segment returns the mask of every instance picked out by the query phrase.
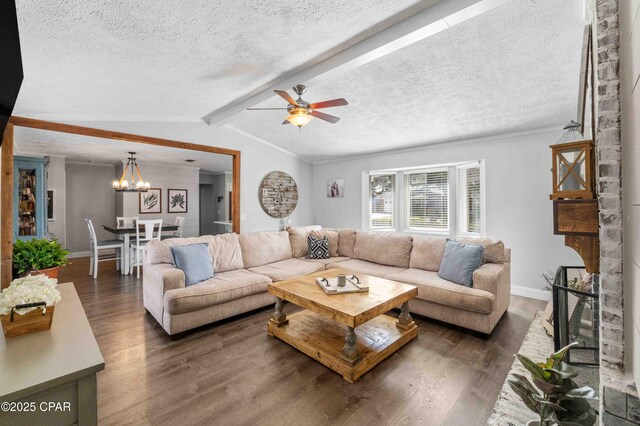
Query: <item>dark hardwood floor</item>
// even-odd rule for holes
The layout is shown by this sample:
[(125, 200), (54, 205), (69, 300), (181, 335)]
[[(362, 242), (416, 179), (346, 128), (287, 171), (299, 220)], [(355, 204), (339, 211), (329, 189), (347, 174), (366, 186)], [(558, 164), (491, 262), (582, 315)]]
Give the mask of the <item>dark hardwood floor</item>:
[[(101, 262), (98, 280), (94, 281), (88, 274), (88, 260), (82, 257), (60, 271), (60, 282), (74, 282), (106, 362), (106, 369), (98, 374), (98, 412), (100, 424), (251, 424), (304, 425), (323, 424), (376, 425), (380, 424), (433, 425), (484, 425), (536, 310), (544, 309), (544, 302), (513, 296), (509, 311), (488, 338), (452, 326), (413, 316), (421, 331), (418, 337), (351, 385), (339, 375), (284, 343), (266, 335), (266, 324), (271, 314), (271, 307), (202, 328), (175, 341), (171, 340), (153, 318), (145, 312), (142, 300), (142, 281), (133, 276), (121, 277), (111, 262)], [(291, 313), (296, 307), (288, 303), (284, 310)]]

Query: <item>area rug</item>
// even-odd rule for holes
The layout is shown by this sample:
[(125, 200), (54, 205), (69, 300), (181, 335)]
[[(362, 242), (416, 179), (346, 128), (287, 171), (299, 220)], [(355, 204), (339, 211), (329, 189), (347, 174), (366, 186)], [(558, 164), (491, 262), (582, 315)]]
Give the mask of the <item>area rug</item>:
[[(505, 380), (500, 394), (493, 408), (492, 413), (487, 423), (489, 425), (498, 425), (502, 426), (513, 425), (524, 425), (530, 420), (535, 418), (535, 414), (529, 410), (511, 388)], [(518, 352), (526, 355), (535, 361), (546, 359), (547, 356), (553, 352), (553, 338), (547, 335), (543, 327), (540, 323), (540, 319), (543, 315), (543, 311), (538, 311)], [(528, 377), (529, 373), (514, 356), (514, 361), (509, 372), (509, 377), (512, 373), (516, 373), (524, 375)]]

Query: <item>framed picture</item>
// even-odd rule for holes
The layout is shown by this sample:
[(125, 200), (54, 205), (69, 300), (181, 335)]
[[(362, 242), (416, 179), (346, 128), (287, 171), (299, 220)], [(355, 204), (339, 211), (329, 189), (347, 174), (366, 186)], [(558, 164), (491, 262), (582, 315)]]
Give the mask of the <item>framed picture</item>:
[(344, 179), (331, 179), (327, 181), (327, 198), (340, 198), (344, 197)]
[(143, 192), (139, 193), (139, 214), (156, 214), (161, 213), (162, 195), (160, 188), (150, 188), (147, 192)]
[(187, 213), (188, 209), (188, 190), (184, 189), (168, 189), (168, 213)]
[(50, 221), (55, 221), (55, 189), (48, 189), (47, 192), (47, 220)]

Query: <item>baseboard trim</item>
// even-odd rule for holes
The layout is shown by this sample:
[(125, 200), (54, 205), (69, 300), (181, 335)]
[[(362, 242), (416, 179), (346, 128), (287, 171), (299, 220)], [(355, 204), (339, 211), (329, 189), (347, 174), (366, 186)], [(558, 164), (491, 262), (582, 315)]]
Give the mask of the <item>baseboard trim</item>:
[(67, 258), (74, 258), (89, 257), (90, 255), (90, 251), (83, 251), (81, 252), (73, 252), (67, 256), (69, 257)]
[(535, 299), (548, 301), (551, 297), (551, 292), (540, 289), (533, 288), (522, 286), (515, 286), (511, 285), (511, 294)]
[[(79, 252), (72, 252), (69, 256), (68, 254), (68, 258), (77, 258), (88, 257), (92, 256), (90, 251), (81, 251)], [(104, 249), (106, 250), (100, 250), (99, 255), (99, 256), (115, 254), (115, 251), (110, 249), (108, 250)]]

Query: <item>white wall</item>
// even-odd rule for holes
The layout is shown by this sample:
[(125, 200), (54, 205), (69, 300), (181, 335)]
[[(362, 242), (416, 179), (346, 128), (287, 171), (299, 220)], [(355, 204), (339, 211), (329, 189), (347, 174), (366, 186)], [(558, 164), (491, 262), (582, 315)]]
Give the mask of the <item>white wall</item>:
[(67, 162), (66, 167), (66, 221), (67, 225), (66, 246), (73, 253), (89, 251), (90, 247), (88, 229), (83, 219), (87, 218), (92, 220), (98, 240), (115, 239), (114, 235), (104, 230), (102, 225), (115, 224), (115, 197), (111, 184), (115, 171), (115, 166), (92, 164), (83, 164)]
[(65, 157), (59, 156), (50, 156), (50, 161), (47, 170), (47, 190), (51, 189), (55, 190), (54, 212), (54, 220), (48, 220), (48, 233), (54, 235), (62, 246), (66, 246), (66, 183), (66, 164)]
[(621, 48), (620, 55), (621, 84), (622, 100), (621, 106), (622, 114), (623, 170), (624, 248), (624, 287), (625, 349), (625, 370), (635, 381), (636, 385), (640, 385), (640, 166), (640, 76), (640, 17), (640, 1), (620, 1)]
[[(139, 214), (139, 193), (117, 193), (122, 199), (122, 203), (118, 202), (116, 206), (116, 216), (133, 217), (137, 216), (142, 220), (162, 219), (167, 224), (174, 224), (177, 216), (186, 217), (183, 233), (183, 237), (199, 236), (199, 169), (195, 167), (155, 165), (141, 160), (139, 164), (144, 180), (150, 182), (152, 188), (161, 188), (161, 214)], [(168, 213), (168, 191), (170, 189), (188, 189), (188, 204), (187, 213)]]
[(299, 186), (299, 203), (291, 218), (293, 225), (306, 225), (312, 223), (311, 192), (312, 165), (281, 150), (238, 132), (227, 126), (213, 127), (201, 122), (174, 123), (156, 122), (94, 122), (78, 121), (69, 123), (90, 127), (131, 133), (205, 145), (229, 148), (241, 151), (241, 211), (246, 217), (241, 222), (241, 232), (251, 232), (280, 229), (282, 220), (268, 216), (261, 208), (258, 198), (259, 185), (266, 174), (272, 171), (283, 171), (291, 175)]
[[(555, 143), (561, 135), (561, 130), (440, 145), (401, 152), (383, 154), (348, 160), (314, 165), (313, 175), (313, 205), (315, 213), (314, 222), (327, 227), (361, 227), (363, 209), (367, 207), (362, 198), (362, 172), (391, 168), (423, 166), (485, 159), (486, 198), (486, 237), (502, 240), (512, 251), (512, 292), (532, 297), (549, 297), (546, 293), (537, 290), (543, 289), (545, 283), (540, 274), (554, 270), (561, 265), (583, 264), (578, 255), (571, 249), (564, 246), (564, 237), (553, 235), (552, 216), (552, 203), (549, 199), (551, 188), (551, 152), (548, 145)], [(345, 198), (326, 198), (326, 181), (335, 178), (343, 178), (345, 182)]]

